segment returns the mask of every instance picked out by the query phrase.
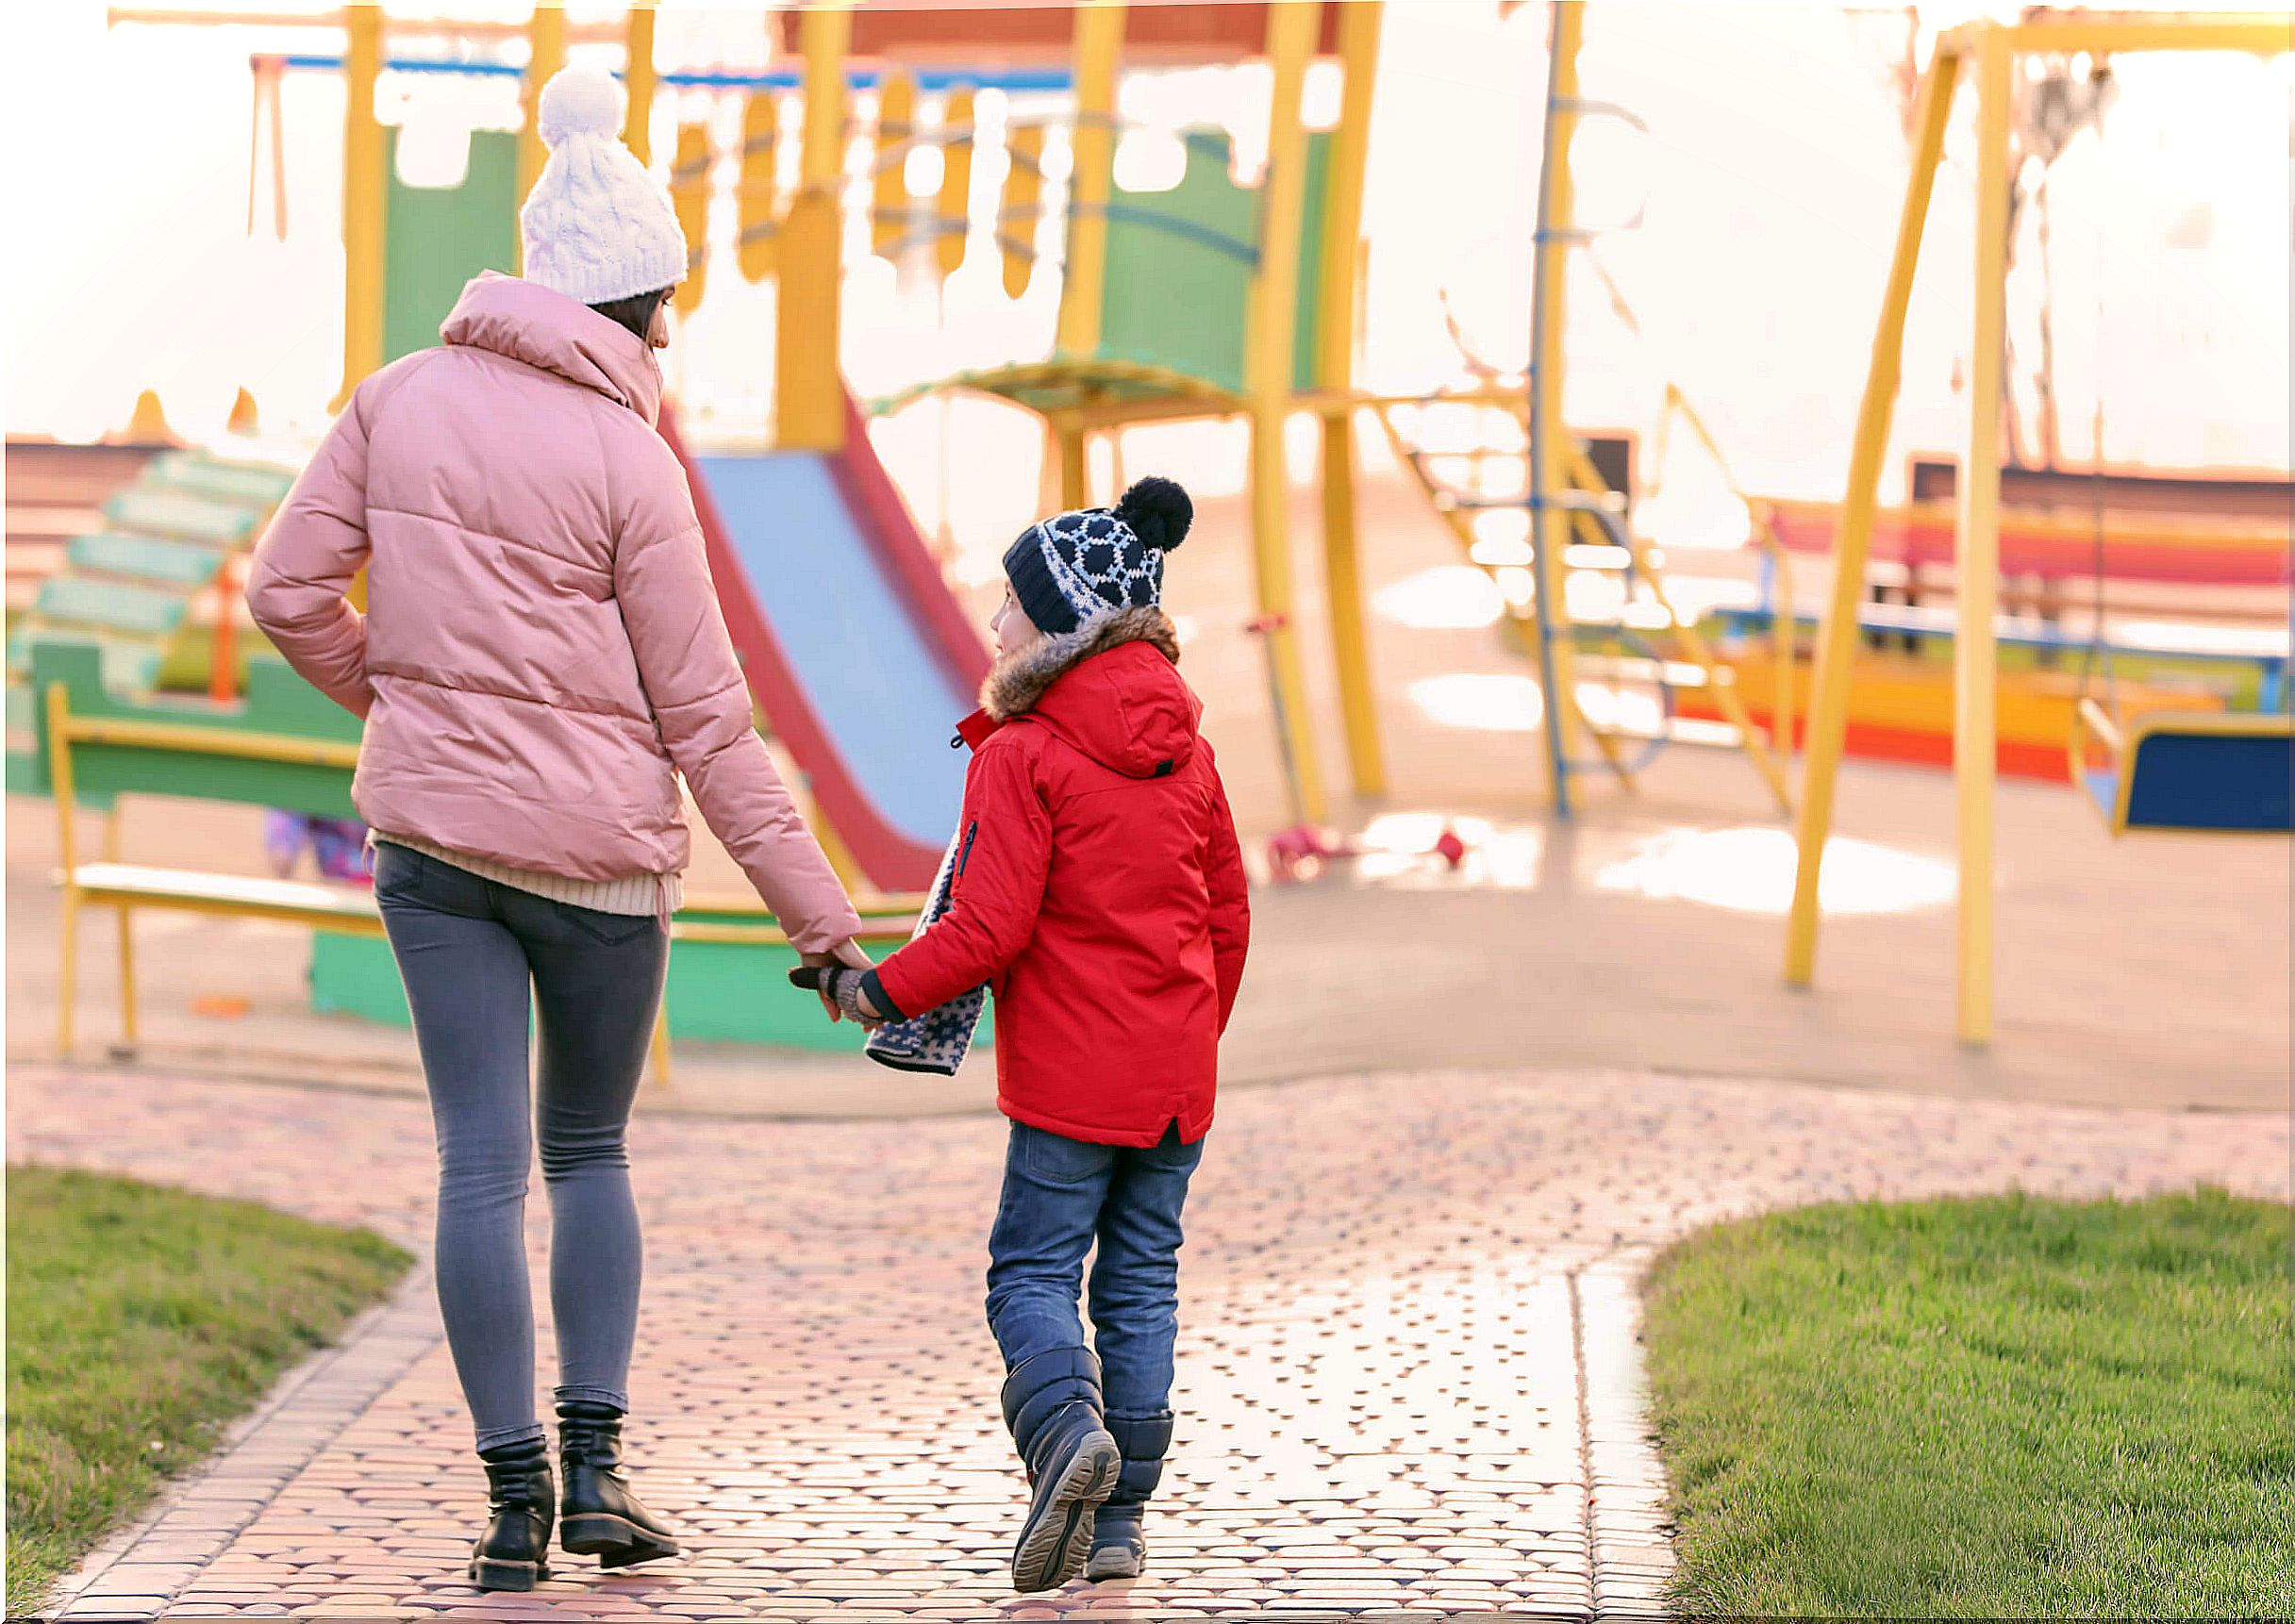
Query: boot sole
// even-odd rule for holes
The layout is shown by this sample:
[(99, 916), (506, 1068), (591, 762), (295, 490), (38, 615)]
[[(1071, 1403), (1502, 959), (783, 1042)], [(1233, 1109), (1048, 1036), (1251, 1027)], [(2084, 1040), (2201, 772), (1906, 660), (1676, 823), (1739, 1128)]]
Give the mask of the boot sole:
[(1093, 1549), (1087, 1562), (1084, 1576), (1090, 1583), (1139, 1578), (1144, 1569), (1144, 1561), (1127, 1549)]
[(674, 1542), (660, 1539), (628, 1519), (609, 1513), (585, 1513), (560, 1518), (560, 1544), (564, 1549), (574, 1554), (598, 1556), (604, 1567), (616, 1568), (681, 1555), (681, 1548)]
[(539, 1582), (550, 1577), (546, 1562), (518, 1562), (478, 1558), (473, 1558), (466, 1568), (467, 1577), (474, 1586), (482, 1591), (504, 1592), (524, 1592), (533, 1590)]
[(1056, 1479), (1039, 1490), (1014, 1550), (1010, 1570), (1015, 1590), (1024, 1594), (1055, 1589), (1078, 1576), (1089, 1554), (1097, 1509), (1113, 1490), (1121, 1466), (1121, 1453), (1112, 1437), (1102, 1432), (1097, 1440), (1087, 1443)]

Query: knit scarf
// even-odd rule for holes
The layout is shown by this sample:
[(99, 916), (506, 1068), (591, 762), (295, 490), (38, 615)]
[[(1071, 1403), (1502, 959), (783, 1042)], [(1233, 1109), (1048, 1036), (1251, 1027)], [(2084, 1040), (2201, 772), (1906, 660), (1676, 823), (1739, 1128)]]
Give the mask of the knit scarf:
[[(988, 999), (985, 983), (916, 1016), (879, 1026), (864, 1042), (865, 1055), (892, 1069), (954, 1076), (968, 1054)], [(921, 936), (947, 911), (961, 829), (951, 839), (910, 939)]]

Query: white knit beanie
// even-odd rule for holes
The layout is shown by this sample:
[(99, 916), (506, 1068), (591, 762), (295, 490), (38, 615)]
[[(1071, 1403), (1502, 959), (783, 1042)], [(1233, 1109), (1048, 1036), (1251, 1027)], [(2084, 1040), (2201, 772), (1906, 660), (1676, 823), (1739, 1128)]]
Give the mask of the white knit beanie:
[(543, 86), (536, 108), (537, 129), (550, 155), (521, 209), (524, 278), (590, 305), (666, 289), (684, 279), (688, 264), (688, 247), (667, 193), (620, 139), (626, 96), (614, 77), (593, 69), (566, 68)]

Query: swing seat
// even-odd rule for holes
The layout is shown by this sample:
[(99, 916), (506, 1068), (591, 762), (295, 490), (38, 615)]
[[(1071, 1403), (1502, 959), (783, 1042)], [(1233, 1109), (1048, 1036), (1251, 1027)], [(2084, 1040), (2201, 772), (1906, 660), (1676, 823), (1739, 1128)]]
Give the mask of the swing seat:
[(2295, 780), (2295, 719), (2286, 715), (2154, 711), (2123, 727), (2097, 699), (2083, 699), (2076, 712), (2070, 748), (2070, 776), (2086, 792), (2115, 836), (2130, 832), (2193, 832), (2237, 834), (2284, 834), (2295, 831), (2290, 786)]

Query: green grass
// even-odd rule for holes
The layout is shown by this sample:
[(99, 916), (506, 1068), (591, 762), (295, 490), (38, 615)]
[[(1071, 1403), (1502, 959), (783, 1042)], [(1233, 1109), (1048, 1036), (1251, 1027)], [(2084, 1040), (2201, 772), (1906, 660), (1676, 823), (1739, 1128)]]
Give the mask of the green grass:
[(328, 1339), (395, 1281), (409, 1261), (400, 1250), (370, 1233), (337, 1231), (264, 1209), (101, 1176), (23, 1166), (8, 1168), (7, 1183), (7, 1607), (10, 1617), (33, 1612), (47, 1585), (116, 1524), (136, 1513), (165, 1480), (210, 1450), (223, 1424), (249, 1408), (276, 1375)]
[(2295, 1410), (2288, 1207), (2206, 1192), (2132, 1202), (2061, 1202), (2022, 1197), (1804, 1208), (1708, 1231), (1661, 1257), (1648, 1288), (1646, 1338), (1660, 1445), (1678, 1497), (1676, 1608), (1700, 1614), (1935, 1616), (2295, 1616)]

